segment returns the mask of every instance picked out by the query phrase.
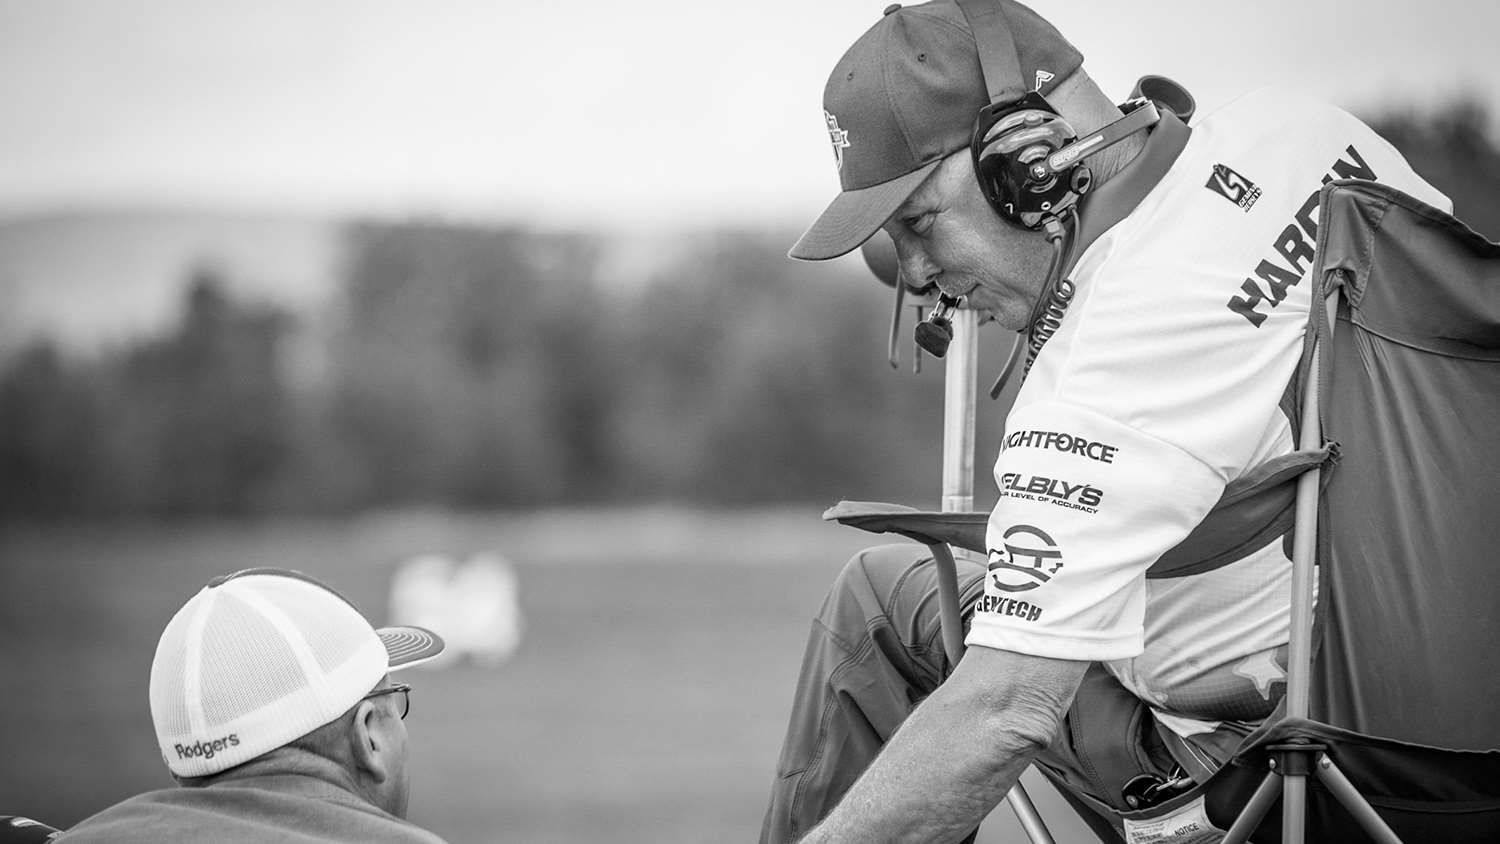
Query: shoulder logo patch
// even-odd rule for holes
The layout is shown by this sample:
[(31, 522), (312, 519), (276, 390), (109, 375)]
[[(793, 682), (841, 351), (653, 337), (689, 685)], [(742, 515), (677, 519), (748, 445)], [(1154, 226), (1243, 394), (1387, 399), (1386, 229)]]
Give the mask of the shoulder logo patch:
[(1248, 213), (1261, 195), (1261, 189), (1248, 179), (1224, 164), (1215, 164), (1205, 187), (1233, 202)]
[(1039, 69), (1035, 71), (1035, 77), (1034, 90), (1040, 91), (1043, 86), (1055, 78), (1055, 74), (1045, 70)]

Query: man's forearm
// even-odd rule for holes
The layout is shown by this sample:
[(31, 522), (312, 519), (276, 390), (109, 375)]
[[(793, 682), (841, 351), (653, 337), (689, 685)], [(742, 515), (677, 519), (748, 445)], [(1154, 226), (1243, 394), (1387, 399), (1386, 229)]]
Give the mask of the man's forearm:
[(973, 830), (1011, 788), (1034, 756), (1051, 738), (1084, 673), (1087, 663), (1044, 659), (976, 648), (960, 663), (959, 670), (912, 713), (879, 756), (831, 814), (802, 841), (806, 844), (829, 842), (916, 842), (955, 841)]
[(803, 844), (830, 842), (955, 841), (975, 829), (1027, 767), (1036, 749), (1020, 741), (1004, 741), (1005, 746), (992, 746), (979, 736), (968, 733), (935, 693), (909, 717), (866, 774), (862, 776), (829, 817), (803, 840)]

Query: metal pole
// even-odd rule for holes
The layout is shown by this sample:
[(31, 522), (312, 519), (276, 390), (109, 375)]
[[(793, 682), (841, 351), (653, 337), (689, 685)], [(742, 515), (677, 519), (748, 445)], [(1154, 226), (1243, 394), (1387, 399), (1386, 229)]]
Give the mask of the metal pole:
[(1335, 764), (1325, 755), (1320, 755), (1314, 772), (1370, 837), (1383, 844), (1401, 844), (1401, 840), (1376, 812)]
[(1007, 799), (1025, 833), (1034, 844), (1055, 844), (1054, 840), (1022, 784), (1018, 781), (1007, 794)]
[(973, 512), (973, 492), (978, 343), (977, 345), (978, 313), (970, 308), (959, 308), (952, 315), (953, 337), (946, 360), (944, 415), (942, 494), (941, 509), (946, 512)]
[(1267, 775), (1240, 813), (1222, 841), (1222, 844), (1243, 844), (1248, 841), (1250, 836), (1273, 804), (1281, 789), (1278, 773), (1267, 773)]
[[(973, 488), (977, 391), (978, 339), (978, 312), (968, 308), (959, 308), (952, 315), (953, 336), (946, 359), (944, 417), (942, 496), (941, 509), (946, 512), (972, 512), (974, 508)], [(954, 553), (946, 544), (931, 546), (939, 578), (939, 606), (943, 641), (951, 665), (955, 666), (962, 654), (962, 628)], [(1023, 830), (1034, 844), (1054, 844), (1054, 840), (1023, 786), (1018, 781), (1007, 794), (1007, 799)], [(967, 556), (967, 549), (957, 549), (956, 553)]]
[[(1297, 483), (1294, 529), (1290, 632), (1288, 658), (1287, 717), (1306, 718), (1309, 711), (1312, 630), (1314, 590), (1314, 558), (1317, 538), (1318, 498), (1321, 470), (1315, 467), (1300, 476)], [(1315, 449), (1321, 446), (1321, 429), (1317, 406), (1317, 372), (1322, 351), (1320, 345), (1312, 350), (1311, 375), (1304, 391), (1299, 449)]]
[[(1304, 718), (1308, 717), (1311, 679), (1313, 613), (1315, 596), (1314, 587), (1319, 494), (1321, 471), (1315, 467), (1298, 478), (1293, 549), (1292, 611), (1288, 658), (1287, 717)], [(1331, 340), (1339, 293), (1336, 288), (1326, 301), (1327, 333), (1312, 350), (1308, 378), (1303, 394), (1298, 448), (1305, 450), (1319, 449), (1322, 444), (1321, 420), (1319, 414), (1319, 371), (1324, 342)]]
[(1282, 795), (1283, 801), (1282, 810), (1282, 844), (1305, 844), (1305, 820), (1307, 775), (1300, 773), (1284, 773), (1282, 777)]
[[(1308, 718), (1312, 661), (1312, 633), (1315, 595), (1315, 566), (1318, 526), (1318, 510), (1321, 470), (1315, 467), (1299, 477), (1297, 486), (1292, 560), (1293, 566), (1286, 717)], [(1313, 347), (1301, 407), (1301, 427), (1298, 446), (1304, 450), (1318, 449), (1322, 444), (1321, 420), (1319, 414), (1319, 376), (1324, 343), (1331, 339), (1339, 294), (1336, 288), (1325, 300), (1323, 314), (1313, 313), (1315, 331), (1317, 316), (1325, 317), (1327, 330)], [(1303, 772), (1283, 772), (1282, 831), (1284, 844), (1303, 844), (1305, 834), (1307, 779)]]
[[(951, 315), (953, 334), (946, 357), (944, 408), (942, 494), (940, 509), (945, 512), (972, 512), (977, 399), (978, 313), (971, 309), (960, 306)], [(963, 653), (963, 637), (954, 552), (945, 542), (928, 547), (933, 554), (939, 581), (939, 608), (943, 642), (951, 666), (956, 666)], [(959, 548), (956, 553), (963, 556), (967, 551)]]

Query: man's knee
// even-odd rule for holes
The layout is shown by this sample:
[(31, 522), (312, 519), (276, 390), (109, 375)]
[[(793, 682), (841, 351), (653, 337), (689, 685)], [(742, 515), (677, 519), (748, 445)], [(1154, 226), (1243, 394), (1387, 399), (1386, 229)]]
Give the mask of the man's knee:
[(926, 548), (909, 544), (890, 544), (864, 549), (854, 555), (843, 567), (831, 585), (820, 616), (825, 622), (836, 619), (850, 619), (852, 610), (857, 610), (856, 617), (865, 619), (878, 615), (888, 614), (900, 591), (920, 566), (929, 564), (931, 556)]
[[(898, 544), (869, 548), (855, 555), (845, 566), (836, 579), (818, 616), (818, 623), (840, 641), (851, 644), (873, 635), (877, 629), (887, 630), (906, 647), (921, 650), (938, 641), (940, 630), (937, 569), (927, 548), (918, 545)], [(966, 612), (982, 588), (983, 565), (962, 558), (957, 560), (960, 604)]]
[(925, 547), (909, 544), (889, 544), (864, 549), (854, 555), (845, 565), (835, 580), (833, 589), (845, 591), (866, 591), (887, 596), (899, 587), (915, 568), (930, 562), (931, 554)]

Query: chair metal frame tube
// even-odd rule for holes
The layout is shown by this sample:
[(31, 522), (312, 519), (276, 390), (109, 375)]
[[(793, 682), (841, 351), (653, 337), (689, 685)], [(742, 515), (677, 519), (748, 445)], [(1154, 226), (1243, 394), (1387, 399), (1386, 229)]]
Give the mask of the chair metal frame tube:
[[(1297, 483), (1292, 561), (1293, 565), (1286, 716), (1292, 718), (1307, 718), (1309, 714), (1312, 660), (1312, 643), (1321, 469), (1316, 467), (1299, 476)], [(1319, 408), (1321, 363), (1325, 343), (1331, 341), (1339, 295), (1337, 287), (1324, 299), (1322, 316), (1325, 330), (1314, 342), (1302, 398), (1298, 448), (1306, 450), (1321, 448), (1323, 438)], [(1282, 771), (1282, 832), (1284, 844), (1302, 844), (1305, 840), (1307, 775), (1299, 771)]]
[(1270, 809), (1281, 792), (1281, 784), (1275, 772), (1267, 774), (1251, 798), (1246, 804), (1220, 844), (1245, 844), (1261, 820)]
[(1401, 844), (1401, 840), (1363, 797), (1332, 760), (1325, 755), (1320, 755), (1313, 770), (1318, 778), (1350, 813), (1370, 837), (1383, 844)]
[(1307, 774), (1283, 772), (1282, 777), (1282, 844), (1304, 844), (1306, 837), (1306, 810)]
[[(1229, 830), (1222, 844), (1244, 844), (1274, 802), (1279, 775), (1282, 800), (1282, 844), (1303, 844), (1306, 840), (1308, 776), (1316, 776), (1372, 838), (1384, 844), (1402, 844), (1399, 838), (1328, 756), (1310, 746), (1302, 757), (1308, 761), (1273, 767)], [(1316, 566), (1321, 470), (1315, 467), (1297, 479), (1293, 547), (1292, 615), (1288, 655), (1286, 717), (1309, 718), (1310, 705)], [(1323, 303), (1324, 333), (1315, 341), (1309, 360), (1308, 375), (1301, 400), (1301, 427), (1298, 433), (1298, 448), (1306, 450), (1321, 448), (1323, 436), (1319, 406), (1320, 379), (1325, 345), (1332, 341), (1341, 291), (1336, 287), (1328, 293)], [(1297, 740), (1271, 749), (1281, 749), (1284, 763)]]
[[(1312, 638), (1315, 592), (1315, 567), (1318, 527), (1318, 515), (1321, 469), (1316, 467), (1298, 477), (1293, 540), (1293, 568), (1286, 713), (1287, 717), (1304, 718), (1308, 717), (1311, 680)], [(1322, 444), (1321, 419), (1319, 413), (1320, 369), (1324, 343), (1331, 340), (1339, 293), (1336, 288), (1325, 300), (1326, 333), (1313, 345), (1307, 382), (1304, 386), (1298, 447), (1305, 450), (1319, 449)]]
[(951, 550), (945, 542), (928, 545), (937, 572), (938, 582), (939, 613), (942, 643), (950, 666), (956, 666), (964, 651), (961, 612), (959, 604), (959, 594), (955, 559)]

